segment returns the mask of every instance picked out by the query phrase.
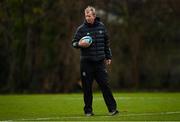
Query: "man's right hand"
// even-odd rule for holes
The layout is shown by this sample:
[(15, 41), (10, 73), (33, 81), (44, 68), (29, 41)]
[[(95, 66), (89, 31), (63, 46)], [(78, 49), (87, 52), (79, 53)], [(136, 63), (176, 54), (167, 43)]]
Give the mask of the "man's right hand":
[(86, 48), (90, 46), (90, 44), (82, 41), (79, 41), (78, 45), (83, 48)]

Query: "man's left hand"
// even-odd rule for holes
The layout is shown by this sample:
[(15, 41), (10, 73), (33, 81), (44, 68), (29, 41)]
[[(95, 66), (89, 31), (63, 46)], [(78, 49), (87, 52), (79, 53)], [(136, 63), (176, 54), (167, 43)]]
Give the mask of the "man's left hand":
[(106, 59), (105, 61), (106, 65), (110, 65), (111, 63), (111, 59)]

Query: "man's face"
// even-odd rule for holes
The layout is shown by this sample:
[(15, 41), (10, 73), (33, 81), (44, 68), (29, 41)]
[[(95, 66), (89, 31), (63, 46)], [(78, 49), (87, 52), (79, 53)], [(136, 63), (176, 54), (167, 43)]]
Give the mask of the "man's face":
[(86, 11), (85, 14), (85, 18), (87, 22), (88, 23), (93, 24), (95, 19), (95, 17), (92, 12), (93, 11)]

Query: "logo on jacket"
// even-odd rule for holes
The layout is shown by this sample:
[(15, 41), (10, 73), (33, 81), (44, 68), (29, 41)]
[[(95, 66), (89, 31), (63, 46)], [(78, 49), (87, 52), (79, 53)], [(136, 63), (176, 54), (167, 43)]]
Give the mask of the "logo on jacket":
[(86, 77), (84, 76), (86, 76), (86, 72), (82, 72), (82, 76)]
[(104, 32), (101, 30), (98, 32), (101, 34)]

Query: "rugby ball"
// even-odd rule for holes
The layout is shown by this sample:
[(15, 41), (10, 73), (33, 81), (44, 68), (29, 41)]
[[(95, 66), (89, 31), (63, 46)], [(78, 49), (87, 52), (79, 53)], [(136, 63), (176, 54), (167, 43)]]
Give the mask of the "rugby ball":
[(91, 37), (89, 36), (85, 36), (81, 38), (80, 41), (82, 41), (84, 43), (89, 43), (87, 44), (91, 45), (93, 41)]

